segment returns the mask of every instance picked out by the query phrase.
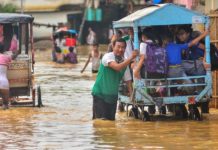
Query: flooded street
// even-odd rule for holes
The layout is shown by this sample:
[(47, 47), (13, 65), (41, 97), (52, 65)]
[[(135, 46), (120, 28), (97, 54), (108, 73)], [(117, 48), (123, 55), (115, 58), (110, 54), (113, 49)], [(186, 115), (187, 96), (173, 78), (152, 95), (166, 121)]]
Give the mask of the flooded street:
[(20, 149), (25, 150), (37, 149), (42, 150), (68, 150), (112, 149), (114, 150), (119, 149), (127, 150), (125, 149), (171, 149), (175, 150), (194, 149), (217, 149), (218, 145), (218, 110), (212, 109), (210, 115), (205, 116), (203, 121), (194, 121), (166, 120), (146, 122), (126, 117), (126, 113), (117, 113), (116, 121), (110, 121), (92, 120), (92, 102), (91, 89), (96, 76), (91, 74), (91, 66), (89, 65), (85, 72), (81, 75), (80, 71), (85, 62), (85, 57), (80, 51), (79, 60), (79, 64), (74, 65), (70, 64), (57, 64), (51, 61), (49, 51), (36, 51), (35, 77), (36, 83), (41, 86), (43, 103), (45, 107), (39, 108), (24, 108), (12, 108), (6, 111), (0, 110), (0, 150), (16, 150)]

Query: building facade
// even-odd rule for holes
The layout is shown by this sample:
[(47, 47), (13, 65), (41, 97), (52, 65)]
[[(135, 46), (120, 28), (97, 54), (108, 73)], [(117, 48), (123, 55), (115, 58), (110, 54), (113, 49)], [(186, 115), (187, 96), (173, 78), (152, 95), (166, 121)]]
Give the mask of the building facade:
[[(1, 0), (0, 3), (1, 4), (11, 3), (15, 5), (18, 9), (18, 13), (23, 11), (24, 13), (32, 15), (34, 17), (34, 21), (35, 23), (46, 24), (57, 25), (61, 23), (65, 25), (68, 21), (68, 15), (76, 14), (80, 14), (83, 12), (80, 10), (78, 10), (80, 8), (77, 6), (84, 4), (84, 0), (34, 0), (36, 1), (30, 0)], [(49, 28), (45, 26), (34, 26), (33, 30), (35, 39), (36, 38), (47, 38), (51, 37), (52, 33), (52, 28)], [(78, 9), (76, 10), (75, 11), (76, 6)]]

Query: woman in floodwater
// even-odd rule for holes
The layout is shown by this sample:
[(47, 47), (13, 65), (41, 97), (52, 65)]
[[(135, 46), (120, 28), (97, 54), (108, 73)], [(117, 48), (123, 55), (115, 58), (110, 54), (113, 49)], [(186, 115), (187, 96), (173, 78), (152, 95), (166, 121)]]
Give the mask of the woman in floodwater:
[(3, 48), (4, 47), (0, 48), (0, 92), (2, 96), (3, 102), (2, 106), (4, 110), (9, 108), (8, 101), (9, 103), (9, 82), (7, 76), (7, 70), (8, 66), (11, 61), (11, 57), (5, 54), (2, 53), (4, 52)]

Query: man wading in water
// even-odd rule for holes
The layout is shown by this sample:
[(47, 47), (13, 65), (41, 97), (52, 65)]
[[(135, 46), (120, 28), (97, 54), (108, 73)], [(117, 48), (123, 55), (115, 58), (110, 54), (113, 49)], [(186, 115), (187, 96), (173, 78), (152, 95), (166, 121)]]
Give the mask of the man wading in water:
[(100, 119), (111, 120), (115, 120), (116, 109), (117, 105), (118, 94), (118, 90), (120, 82), (122, 79), (127, 83), (129, 92), (130, 94), (132, 91), (132, 79), (128, 65), (134, 60), (137, 55), (137, 51), (133, 51), (131, 56), (128, 58), (124, 60), (124, 58), (123, 58), (126, 46), (126, 43), (124, 39), (119, 39), (114, 42), (113, 48), (113, 52), (107, 53), (103, 56), (98, 75), (97, 76), (94, 86), (92, 90), (93, 100), (93, 119), (100, 118)]

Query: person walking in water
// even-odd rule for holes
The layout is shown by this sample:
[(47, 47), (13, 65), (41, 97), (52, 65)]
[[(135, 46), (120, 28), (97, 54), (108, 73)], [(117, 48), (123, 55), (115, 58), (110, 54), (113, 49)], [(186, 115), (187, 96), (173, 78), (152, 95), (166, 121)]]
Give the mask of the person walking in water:
[(99, 47), (98, 43), (94, 43), (92, 46), (92, 48), (91, 52), (90, 52), (87, 60), (82, 70), (81, 69), (81, 73), (83, 73), (90, 61), (91, 59), (92, 65), (92, 73), (97, 73), (100, 65), (100, 61), (101, 61), (103, 55), (100, 53), (98, 49)]
[(86, 40), (87, 44), (92, 45), (97, 42), (97, 39), (96, 34), (90, 26), (88, 29), (89, 33)]
[(4, 110), (9, 108), (9, 82), (7, 76), (7, 74), (8, 66), (12, 59), (12, 57), (8, 55), (4, 54), (4, 52), (3, 48), (4, 47), (0, 48), (0, 92), (3, 102), (2, 106)]
[(128, 90), (131, 95), (132, 91), (132, 79), (129, 68), (129, 64), (134, 60), (137, 55), (137, 51), (133, 51), (130, 57), (126, 59), (124, 59), (124, 54), (126, 46), (126, 43), (124, 39), (117, 39), (114, 44), (113, 48), (113, 52), (107, 53), (103, 56), (102, 61), (100, 65), (99, 71), (94, 85), (92, 89), (93, 101), (93, 119), (98, 119), (96, 118), (107, 120), (115, 120), (115, 116), (116, 112), (118, 96), (118, 90), (120, 82), (122, 79), (126, 82), (128, 86)]

